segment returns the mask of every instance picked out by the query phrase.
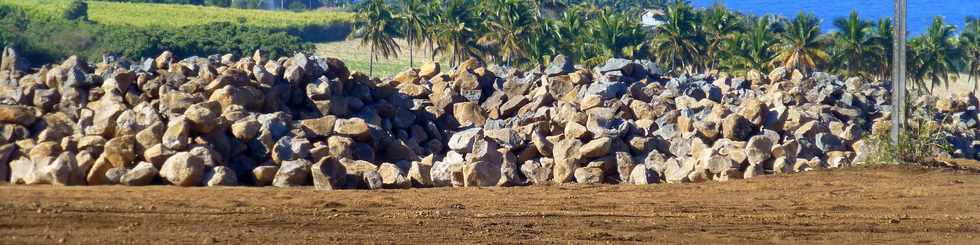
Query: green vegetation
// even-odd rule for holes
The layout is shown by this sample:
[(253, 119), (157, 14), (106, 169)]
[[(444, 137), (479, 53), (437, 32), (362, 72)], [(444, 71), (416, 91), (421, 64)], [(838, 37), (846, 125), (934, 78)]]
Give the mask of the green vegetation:
[[(570, 0), (539, 1), (521, 0), (446, 0), (421, 2), (404, 0), (383, 2), (393, 7), (394, 19), (398, 27), (373, 36), (402, 37), (413, 41), (400, 47), (412, 50), (426, 44), (432, 46), (430, 56), (443, 55), (454, 65), (471, 58), (486, 62), (504, 63), (526, 68), (545, 63), (558, 54), (566, 55), (579, 64), (596, 65), (611, 57), (653, 59), (668, 73), (706, 72), (719, 69), (740, 75), (752, 70), (764, 72), (780, 67), (808, 72), (825, 71), (871, 79), (887, 79), (892, 66), (890, 56), (893, 32), (890, 19), (864, 20), (855, 11), (849, 16), (833, 20), (836, 31), (827, 33), (820, 28), (821, 20), (810, 13), (803, 12), (792, 18), (771, 15), (753, 16), (732, 11), (719, 4), (710, 8), (694, 8), (685, 0), (634, 0), (630, 1)], [(938, 16), (927, 32), (909, 40), (909, 77), (919, 91), (931, 90), (934, 85), (965, 76), (976, 82), (980, 76), (980, 21), (972, 17), (961, 33)], [(658, 18), (664, 23), (656, 27), (641, 26), (637, 17), (650, 7), (663, 9), (664, 14)], [(367, 11), (380, 2), (370, 1), (354, 11)], [(419, 32), (418, 26), (424, 26), (425, 31)], [(927, 87), (926, 80), (934, 83)]]
[[(255, 28), (267, 29), (269, 31), (284, 31), (308, 41), (327, 41), (340, 40), (346, 37), (353, 14), (347, 12), (329, 11), (289, 12), (242, 9), (234, 9), (215, 7), (184, 5), (145, 3), (125, 3), (94, 1), (88, 1), (88, 19), (94, 23), (121, 28), (135, 27), (174, 31), (191, 26), (199, 26), (221, 22), (235, 23)], [(27, 11), (32, 18), (63, 19), (62, 15), (71, 5), (72, 1), (66, 0), (0, 0), (0, 4), (18, 7)]]
[(63, 11), (63, 18), (70, 20), (88, 20), (88, 2), (83, 0), (72, 0), (69, 4)]
[[(898, 141), (894, 142), (887, 130), (882, 130), (864, 136), (864, 143), (869, 151), (868, 157), (857, 164), (928, 164), (937, 161), (936, 157), (946, 153), (953, 153), (953, 147), (947, 140), (951, 131), (942, 127), (940, 122), (929, 120), (924, 117), (912, 117), (906, 120), (905, 127), (900, 131)], [(922, 112), (929, 111), (929, 108), (920, 108)], [(926, 112), (927, 115), (932, 115)]]
[(145, 3), (187, 4), (224, 7), (247, 8), (251, 9), (269, 7), (290, 9), (295, 10), (314, 9), (324, 7), (345, 7), (353, 4), (355, 0), (275, 0), (270, 2), (275, 6), (263, 6), (264, 0), (95, 0), (98, 1), (121, 2)]
[(22, 51), (32, 62), (40, 64), (58, 62), (74, 54), (91, 61), (99, 61), (103, 54), (116, 54), (131, 58), (154, 57), (164, 50), (170, 50), (182, 57), (206, 54), (231, 53), (240, 55), (249, 54), (255, 50), (262, 49), (273, 55), (287, 55), (293, 52), (311, 50), (313, 46), (303, 43), (301, 39), (283, 32), (231, 22), (217, 22), (204, 25), (194, 25), (176, 29), (162, 29), (146, 27), (120, 26), (105, 25), (82, 20), (71, 20), (52, 17), (42, 18), (18, 8), (0, 4), (0, 30), (0, 46), (12, 46)]
[(361, 44), (370, 47), (371, 51), (371, 55), (369, 69), (369, 75), (373, 75), (373, 65), (375, 60), (380, 56), (386, 59), (393, 56), (397, 56), (397, 52), (399, 48), (392, 35), (387, 35), (396, 31), (396, 22), (391, 9), (383, 0), (369, 0), (366, 4), (365, 8), (357, 14), (355, 25), (356, 32), (360, 34)]

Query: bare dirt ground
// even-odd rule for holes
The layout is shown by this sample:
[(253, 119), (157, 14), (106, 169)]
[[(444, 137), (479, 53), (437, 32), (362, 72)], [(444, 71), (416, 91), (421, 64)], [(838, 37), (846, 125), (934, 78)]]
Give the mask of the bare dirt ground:
[(898, 167), (882, 167), (824, 171), (714, 183), (637, 186), (560, 186), (504, 188), (449, 188), (369, 191), (316, 191), (312, 189), (243, 188), (107, 187), (0, 186), (0, 244), (49, 244), (62, 242), (67, 244), (200, 243), (425, 243), (697, 243), (841, 243), (850, 244), (868, 240), (889, 243), (980, 243), (980, 175), (974, 170), (929, 169)]

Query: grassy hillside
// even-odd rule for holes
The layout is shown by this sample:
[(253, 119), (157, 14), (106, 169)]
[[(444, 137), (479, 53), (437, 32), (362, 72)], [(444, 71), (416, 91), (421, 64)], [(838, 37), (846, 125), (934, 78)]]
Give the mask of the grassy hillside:
[[(115, 26), (124, 26), (147, 27), (170, 29), (220, 22), (241, 23), (245, 25), (285, 31), (309, 41), (339, 40), (346, 36), (350, 29), (349, 24), (353, 17), (352, 13), (331, 11), (288, 12), (212, 7), (188, 5), (138, 3), (127, 3), (90, 1), (88, 14), (91, 21), (104, 25)], [(26, 10), (35, 17), (61, 18), (61, 14), (70, 1), (66, 0), (0, 0), (0, 4), (14, 6)]]

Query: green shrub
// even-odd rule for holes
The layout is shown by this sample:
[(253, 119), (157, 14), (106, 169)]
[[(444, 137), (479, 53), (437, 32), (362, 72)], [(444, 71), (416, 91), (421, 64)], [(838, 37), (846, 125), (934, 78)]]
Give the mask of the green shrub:
[(73, 0), (63, 12), (63, 18), (70, 20), (88, 20), (88, 4), (86, 0)]
[(899, 138), (897, 144), (893, 142), (889, 133), (873, 133), (865, 136), (865, 143), (871, 151), (867, 159), (858, 164), (900, 164), (917, 165), (930, 163), (936, 161), (936, 156), (952, 152), (952, 147), (946, 139), (950, 136), (949, 132), (942, 127), (938, 121), (928, 120), (922, 116), (916, 116), (908, 119), (903, 129), (899, 134)]

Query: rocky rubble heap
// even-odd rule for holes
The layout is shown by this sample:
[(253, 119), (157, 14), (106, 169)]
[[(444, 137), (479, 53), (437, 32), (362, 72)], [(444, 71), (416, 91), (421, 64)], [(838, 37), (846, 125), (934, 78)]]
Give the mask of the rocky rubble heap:
[[(28, 73), (14, 50), (6, 49), (0, 67), (0, 179), (17, 184), (94, 185), (118, 184), (129, 185), (167, 184), (189, 186), (271, 185), (281, 187), (312, 185), (319, 189), (436, 187), (443, 186), (509, 186), (556, 183), (628, 183), (637, 184), (715, 181), (852, 165), (866, 153), (860, 136), (870, 130), (887, 128), (888, 85), (849, 79), (845, 82), (821, 72), (807, 77), (797, 71), (775, 70), (767, 76), (752, 71), (746, 80), (723, 75), (662, 78), (653, 62), (613, 59), (592, 69), (575, 66), (559, 55), (548, 66), (527, 72), (469, 61), (445, 72), (435, 63), (401, 73), (391, 79), (381, 80), (350, 72), (341, 60), (303, 55), (271, 59), (260, 53), (238, 59), (231, 55), (177, 59), (170, 52), (137, 62), (109, 57), (94, 66), (75, 58)], [(922, 100), (957, 118), (965, 133), (977, 128), (976, 98)], [(957, 155), (975, 157), (973, 134), (964, 134)]]

